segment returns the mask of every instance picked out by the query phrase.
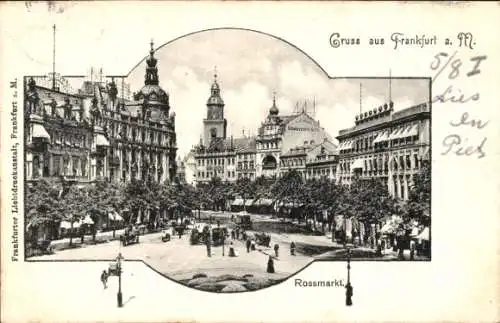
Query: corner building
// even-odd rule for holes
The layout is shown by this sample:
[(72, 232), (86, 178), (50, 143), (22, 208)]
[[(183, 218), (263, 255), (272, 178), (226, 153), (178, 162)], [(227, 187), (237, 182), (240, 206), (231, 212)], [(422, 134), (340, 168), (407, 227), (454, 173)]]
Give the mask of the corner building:
[(377, 179), (386, 185), (389, 192), (393, 197), (404, 200), (408, 199), (408, 194), (413, 182), (413, 176), (418, 173), (425, 162), (430, 162), (430, 103), (424, 103), (394, 112), (394, 103), (390, 102), (373, 110), (365, 112), (355, 117), (355, 126), (340, 131), (337, 137), (339, 141), (339, 161), (337, 169), (337, 181), (349, 186), (355, 178), (364, 179)]
[(150, 55), (146, 61), (145, 85), (134, 96), (134, 100), (119, 99), (117, 86), (113, 79), (108, 83), (84, 81), (81, 91), (76, 94), (62, 92), (57, 88), (47, 88), (36, 84), (32, 77), (27, 80), (25, 86), (25, 136), (26, 144), (25, 175), (28, 182), (39, 178), (62, 177), (66, 180), (81, 183), (88, 183), (98, 180), (118, 181), (127, 182), (133, 179), (169, 182), (176, 176), (176, 150), (175, 114), (170, 113), (169, 96), (159, 85), (157, 61), (154, 56), (153, 43), (151, 46)]

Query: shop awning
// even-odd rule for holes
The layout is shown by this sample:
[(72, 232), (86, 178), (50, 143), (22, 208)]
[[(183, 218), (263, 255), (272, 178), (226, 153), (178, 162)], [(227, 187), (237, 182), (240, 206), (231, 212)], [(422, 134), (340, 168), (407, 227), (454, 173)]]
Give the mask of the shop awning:
[[(60, 225), (60, 228), (66, 229), (70, 229), (71, 227), (71, 223), (68, 221), (62, 221)], [(73, 228), (78, 228), (80, 227), (82, 223), (79, 221), (77, 222), (73, 222)]]
[(418, 125), (414, 125), (408, 130), (407, 135), (407, 136), (411, 137), (414, 136), (418, 136), (419, 130), (418, 132), (419, 128), (418, 130)]
[(374, 138), (373, 144), (387, 141), (389, 136), (388, 131), (385, 131), (380, 134), (379, 135), (375, 140)]
[(397, 139), (397, 137), (399, 133), (402, 130), (400, 129), (396, 129), (394, 130), (393, 130), (391, 134), (388, 136), (388, 140), (392, 140)]
[(426, 161), (430, 160), (430, 150), (429, 146), (428, 146), (424, 148), (420, 156), (422, 159), (423, 160), (428, 160)]
[(254, 204), (254, 205), (263, 206), (269, 206), (273, 204), (273, 200), (269, 199), (261, 198), (257, 200)]
[(113, 221), (123, 221), (123, 218), (116, 212), (109, 212), (108, 215), (109, 219)]
[(364, 168), (364, 164), (363, 160), (359, 159), (356, 159), (351, 165), (351, 171), (355, 169), (359, 169), (359, 168), (363, 169)]
[(398, 139), (405, 138), (418, 135), (418, 125), (412, 125), (414, 126), (409, 126), (404, 128), (397, 134), (396, 135), (393, 139)]
[(353, 148), (353, 142), (351, 141), (347, 141), (343, 147), (342, 150), (349, 150)]
[(33, 132), (32, 137), (35, 138), (44, 138), (48, 140), (50, 140), (50, 136), (44, 127), (40, 124), (33, 124)]
[(423, 231), (417, 236), (416, 235), (416, 239), (423, 240), (428, 240), (426, 241), (430, 240), (430, 236), (429, 229), (428, 227), (425, 227)]
[(91, 218), (90, 215), (86, 215), (86, 216), (82, 222), (84, 223), (82, 224), (94, 224), (94, 222)]
[(241, 199), (236, 199), (230, 204), (235, 206), (239, 206), (243, 205), (243, 202), (245, 202)]
[(108, 146), (110, 145), (109, 142), (104, 135), (100, 134), (98, 134), (96, 138), (96, 145), (99, 146)]

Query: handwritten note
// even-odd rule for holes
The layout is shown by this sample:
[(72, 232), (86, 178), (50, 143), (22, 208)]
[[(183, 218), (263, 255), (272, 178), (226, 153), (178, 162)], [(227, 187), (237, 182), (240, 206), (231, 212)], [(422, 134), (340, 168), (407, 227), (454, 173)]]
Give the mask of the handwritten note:
[[(444, 52), (437, 53), (433, 58), (430, 65), (430, 69), (435, 72), (433, 79), (433, 91), (439, 93), (432, 99), (432, 103), (436, 105), (443, 103), (459, 104), (467, 109), (473, 106), (472, 103), (480, 101), (480, 94), (477, 90), (470, 93), (465, 93), (455, 84), (460, 80), (479, 77), (488, 55), (480, 54), (471, 54), (470, 50), (474, 50), (475, 42), (472, 34), (460, 32), (457, 36), (459, 48), (452, 53)], [(466, 111), (461, 113), (458, 117), (453, 117), (449, 123), (452, 127), (457, 129), (456, 132), (448, 134), (443, 138), (441, 155), (472, 156), (480, 159), (486, 157), (486, 149), (487, 137), (482, 135), (480, 140), (472, 141), (473, 133), (482, 130), (489, 125), (489, 120), (483, 120), (477, 115), (473, 117)], [(438, 90), (434, 88), (437, 80), (444, 77), (451, 83), (446, 83), (444, 90)], [(465, 54), (458, 53), (460, 48), (466, 50)], [(458, 129), (467, 129), (460, 134)], [(446, 45), (452, 45), (451, 41)]]

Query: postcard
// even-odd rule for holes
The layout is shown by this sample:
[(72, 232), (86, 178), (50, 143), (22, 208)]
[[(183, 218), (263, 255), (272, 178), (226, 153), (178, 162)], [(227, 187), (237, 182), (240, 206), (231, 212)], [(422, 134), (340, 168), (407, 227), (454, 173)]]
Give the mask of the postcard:
[(500, 20), (499, 3), (217, 2), (25, 2), (4, 2), (0, 8), (2, 36), (1, 63), (2, 275), (2, 322), (202, 322), (473, 321), (490, 322), (499, 321), (498, 164), (498, 95), (500, 41), (495, 32)]

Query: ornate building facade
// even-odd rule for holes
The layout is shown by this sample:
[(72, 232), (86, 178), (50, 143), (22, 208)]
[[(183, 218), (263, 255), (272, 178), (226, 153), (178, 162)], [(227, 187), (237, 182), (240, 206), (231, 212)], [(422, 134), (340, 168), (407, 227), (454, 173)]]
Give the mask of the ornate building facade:
[(423, 162), (430, 161), (430, 103), (424, 103), (395, 112), (393, 101), (373, 110), (365, 112), (355, 117), (355, 126), (348, 129), (341, 130), (338, 137), (339, 143), (339, 162), (337, 170), (337, 179), (339, 183), (349, 185), (354, 178), (367, 179), (375, 178), (386, 184), (390, 194), (395, 197), (403, 200), (407, 199), (414, 175), (419, 172)]
[(280, 171), (281, 175), (290, 170), (295, 170), (299, 172), (305, 180), (312, 179), (327, 178), (331, 180), (336, 180), (336, 170), (338, 158), (336, 146), (326, 138), (320, 143), (310, 142), (301, 146), (293, 148), (286, 153), (280, 156)]
[(207, 117), (203, 121), (203, 137), (198, 145), (193, 149), (196, 168), (194, 174), (196, 183), (208, 182), (216, 176), (224, 181), (234, 182), (239, 178), (245, 178), (254, 179), (261, 176), (270, 177), (276, 177), (280, 175), (280, 158), (283, 154), (296, 147), (303, 144), (321, 143), (327, 140), (331, 142), (331, 138), (321, 126), (309, 115), (305, 111), (292, 115), (279, 115), (279, 110), (277, 106), (275, 96), (267, 115), (258, 130), (258, 134), (254, 137), (230, 138), (226, 137), (227, 121), (224, 116), (224, 104), (216, 77), (211, 87), (209, 98), (207, 102)]
[(78, 94), (60, 92), (57, 88), (48, 88), (37, 85), (32, 77), (27, 80), (25, 86), (25, 131), (26, 145), (25, 174), (27, 182), (42, 177), (64, 177), (68, 180), (85, 183), (97, 180), (122, 181), (146, 179), (161, 182), (168, 182), (175, 177), (176, 169), (176, 150), (175, 114), (170, 113), (169, 96), (159, 85), (157, 61), (154, 55), (153, 44), (151, 44), (150, 56), (146, 61), (145, 85), (135, 94), (133, 101), (118, 97), (118, 90), (113, 78), (107, 85), (97, 82), (85, 82)]

